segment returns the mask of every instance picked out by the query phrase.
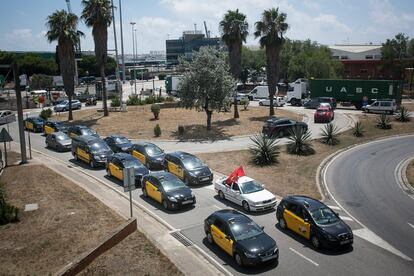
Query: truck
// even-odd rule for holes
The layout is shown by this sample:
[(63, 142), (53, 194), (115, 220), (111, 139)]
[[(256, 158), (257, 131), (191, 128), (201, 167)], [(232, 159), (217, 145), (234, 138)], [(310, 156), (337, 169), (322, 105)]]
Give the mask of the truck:
[(289, 83), (288, 90), (286, 94), (286, 101), (292, 105), (293, 106), (299, 106), (302, 104), (302, 100), (308, 97), (308, 88), (309, 84), (307, 80), (303, 79), (299, 79), (292, 83)]
[(178, 91), (181, 80), (181, 76), (171, 75), (167, 75), (165, 81), (165, 85), (167, 94), (170, 95), (176, 96), (178, 95)]
[[(249, 100), (264, 99), (269, 99), (269, 93), (268, 86), (256, 86), (255, 88), (248, 93), (246, 94), (249, 99)], [(274, 95), (277, 95), (278, 91), (277, 86), (276, 88), (276, 94)]]

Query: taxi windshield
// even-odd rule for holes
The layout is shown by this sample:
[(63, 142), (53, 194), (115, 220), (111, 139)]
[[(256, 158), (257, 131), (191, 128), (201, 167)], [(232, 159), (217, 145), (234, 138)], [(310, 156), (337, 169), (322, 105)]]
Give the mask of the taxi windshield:
[(239, 184), (239, 186), (243, 194), (248, 194), (264, 190), (261, 184), (253, 180), (252, 180), (250, 181), (249, 181)]
[(131, 142), (125, 137), (116, 137), (115, 141), (117, 145), (118, 144), (123, 144)]
[(83, 128), (85, 129), (81, 129), (82, 136), (83, 135), (95, 135), (96, 133), (96, 131), (92, 129), (88, 128)]
[(154, 156), (161, 155), (163, 152), (160, 148), (154, 145), (149, 145), (145, 147), (145, 149), (148, 155), (152, 157)]
[(338, 222), (339, 220), (338, 216), (330, 209), (326, 207), (321, 207), (321, 208), (310, 211), (310, 213), (313, 219), (317, 224), (322, 225), (326, 225)]
[(174, 175), (165, 175), (163, 179), (161, 179), (161, 184), (165, 191), (167, 192), (185, 187), (186, 187), (186, 185)]
[(124, 164), (123, 162), (125, 168), (129, 168), (133, 167), (134, 168), (138, 168), (143, 166), (144, 165), (137, 160), (138, 159), (132, 158), (130, 159), (128, 159), (124, 161)]
[(186, 158), (182, 160), (184, 165), (186, 169), (191, 170), (204, 166), (204, 165), (201, 160), (195, 157), (186, 157)]
[(99, 153), (107, 151), (110, 151), (110, 149), (107, 145), (106, 143), (99, 142), (95, 142), (91, 144), (90, 147), (92, 153)]
[(67, 134), (61, 133), (63, 134), (56, 135), (56, 139), (60, 141), (68, 140), (70, 139)]
[(244, 240), (252, 238), (259, 235), (263, 233), (263, 231), (255, 222), (251, 221), (247, 221), (245, 222), (237, 222), (231, 223), (230, 221), (230, 228), (236, 240), (241, 241), (239, 240)]

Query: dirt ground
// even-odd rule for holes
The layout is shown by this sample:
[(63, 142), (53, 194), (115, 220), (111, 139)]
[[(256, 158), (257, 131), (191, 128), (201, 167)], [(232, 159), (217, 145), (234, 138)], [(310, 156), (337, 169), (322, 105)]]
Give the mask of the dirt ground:
[(199, 154), (198, 156), (208, 164), (212, 169), (227, 175), (233, 171), (237, 166), (242, 165), (247, 175), (263, 183), (269, 190), (278, 195), (283, 196), (294, 194), (301, 194), (317, 198), (321, 197), (316, 185), (315, 180), (317, 168), (322, 161), (328, 156), (339, 149), (344, 148), (353, 144), (360, 143), (382, 137), (406, 133), (414, 133), (414, 120), (407, 123), (403, 123), (392, 121), (392, 129), (388, 130), (381, 130), (376, 127), (376, 115), (371, 115), (367, 116), (361, 115), (360, 120), (365, 128), (364, 137), (358, 138), (353, 136), (351, 130), (340, 135), (340, 144), (335, 146), (329, 146), (317, 141), (311, 142), (317, 154), (309, 156), (298, 156), (287, 154), (285, 145), (280, 146), (280, 154), (278, 159), (279, 163), (266, 167), (257, 167), (250, 163), (250, 154), (248, 150), (237, 151), (222, 153), (217, 153)]
[[(9, 202), (21, 209), (21, 222), (0, 226), (0, 275), (45, 275), (54, 273), (70, 262), (77, 256), (94, 247), (104, 238), (123, 222), (124, 220), (94, 197), (69, 180), (42, 165), (30, 164), (23, 166), (12, 166), (6, 169), (0, 178), (0, 182), (4, 184), (7, 197)], [(130, 262), (130, 274), (141, 275), (171, 274), (175, 275), (179, 274), (176, 267), (147, 240), (143, 234), (137, 231), (122, 244), (122, 253), (130, 257), (124, 261)], [(126, 265), (121, 262), (116, 262), (120, 252), (119, 247), (106, 253), (108, 261), (104, 262), (100, 261), (92, 266), (101, 274), (118, 274), (114, 271), (122, 271)], [(38, 203), (40, 209), (30, 212), (23, 212), (24, 206), (31, 203)], [(17, 160), (18, 155), (11, 152), (9, 161)], [(149, 266), (148, 263), (159, 264), (158, 266)]]
[[(118, 112), (112, 112), (109, 117), (103, 117), (103, 114), (91, 109), (74, 112), (74, 124), (81, 124), (89, 126), (95, 129), (99, 135), (104, 136), (112, 134), (121, 134), (133, 139), (155, 139), (153, 130), (157, 123), (160, 125), (162, 133), (159, 139), (200, 140), (214, 140), (227, 139), (230, 137), (240, 135), (247, 135), (260, 132), (264, 122), (268, 117), (269, 108), (263, 107), (250, 107), (245, 112), (241, 106), (239, 108), (240, 119), (233, 119), (233, 112), (213, 112), (212, 119), (212, 129), (209, 133), (206, 129), (206, 116), (205, 112), (199, 112), (194, 109), (171, 108), (161, 109), (159, 120), (154, 120), (154, 117), (150, 110), (150, 105), (144, 106), (128, 106), (128, 112), (124, 113)], [(298, 120), (302, 120), (302, 116), (288, 111), (283, 110), (283, 108), (276, 108), (276, 116), (283, 117), (288, 117)], [(181, 136), (177, 133), (179, 124), (185, 126), (185, 134)], [(67, 120), (67, 114), (55, 115), (52, 119)]]
[(407, 177), (410, 184), (414, 187), (414, 160), (412, 161), (411, 161), (407, 168)]

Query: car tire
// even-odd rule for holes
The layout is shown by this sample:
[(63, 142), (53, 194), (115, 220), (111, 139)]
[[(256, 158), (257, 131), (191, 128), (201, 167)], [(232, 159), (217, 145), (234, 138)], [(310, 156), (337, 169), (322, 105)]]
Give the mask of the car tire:
[(243, 262), (241, 257), (239, 253), (235, 253), (234, 258), (238, 266), (243, 266)]
[(168, 210), (169, 208), (168, 203), (165, 199), (164, 201), (163, 199), (162, 204), (165, 210)]
[(206, 233), (206, 236), (208, 243), (212, 245), (213, 243), (214, 245), (214, 241), (212, 236), (211, 231), (210, 231)]
[(142, 189), (143, 196), (147, 198), (148, 196), (148, 194), (146, 190), (145, 185)]
[(243, 209), (247, 212), (250, 212), (250, 207), (247, 201), (243, 201), (242, 204)]
[(311, 242), (313, 247), (317, 249), (320, 248), (320, 242), (317, 236), (315, 236), (315, 235), (311, 237)]
[(259, 102), (259, 106), (263, 106), (263, 103), (261, 102)]
[(224, 193), (220, 190), (218, 193), (218, 194), (220, 198), (220, 199), (224, 200), (225, 198), (225, 197)]
[(286, 222), (282, 216), (279, 220), (279, 225), (281, 229), (286, 230), (287, 228)]

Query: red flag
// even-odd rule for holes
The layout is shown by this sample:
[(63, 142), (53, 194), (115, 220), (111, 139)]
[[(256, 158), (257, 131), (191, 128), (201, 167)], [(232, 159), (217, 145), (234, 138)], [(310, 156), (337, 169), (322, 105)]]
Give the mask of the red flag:
[(242, 166), (240, 166), (230, 174), (226, 180), (226, 184), (229, 185), (230, 185), (235, 182), (237, 182), (238, 178), (242, 176), (245, 176), (244, 170)]

